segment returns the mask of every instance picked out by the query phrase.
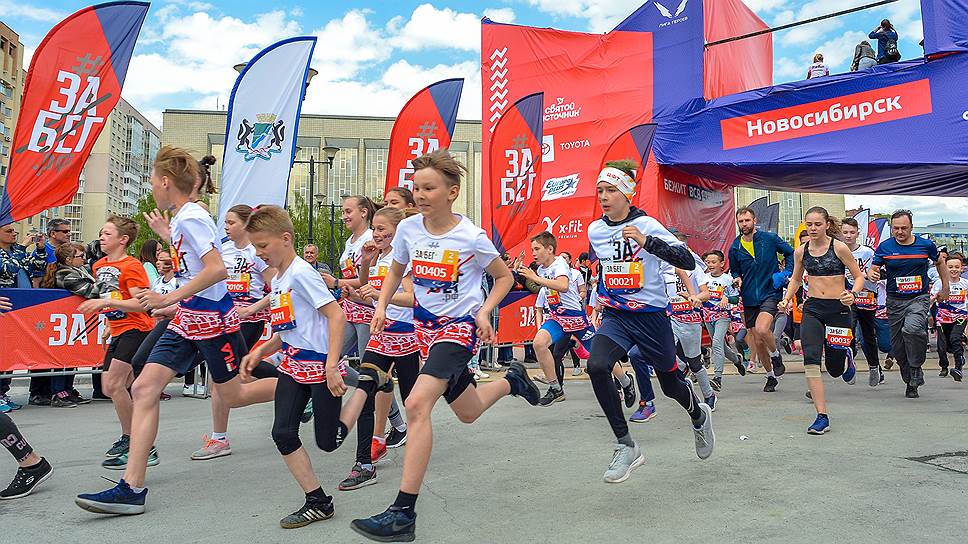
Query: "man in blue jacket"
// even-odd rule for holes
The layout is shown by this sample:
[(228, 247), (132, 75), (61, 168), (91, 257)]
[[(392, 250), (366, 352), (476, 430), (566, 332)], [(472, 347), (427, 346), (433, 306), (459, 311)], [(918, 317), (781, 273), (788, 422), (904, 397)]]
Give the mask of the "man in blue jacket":
[[(759, 361), (767, 372), (767, 378), (763, 392), (774, 392), (778, 382), (777, 378), (786, 371), (777, 350), (772, 328), (778, 309), (778, 302), (782, 299), (784, 286), (792, 274), (794, 249), (775, 233), (757, 231), (755, 213), (751, 208), (742, 207), (735, 213), (740, 234), (731, 245), (729, 252), (729, 269), (734, 278), (741, 279), (740, 293), (744, 308), (744, 317), (748, 331), (747, 342)], [(785, 269), (781, 273), (778, 254), (785, 256)]]

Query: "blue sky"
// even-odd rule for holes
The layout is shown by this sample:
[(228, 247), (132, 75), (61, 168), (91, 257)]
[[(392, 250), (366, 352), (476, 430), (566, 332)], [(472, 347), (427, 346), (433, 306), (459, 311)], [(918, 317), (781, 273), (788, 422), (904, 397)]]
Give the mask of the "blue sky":
[[(644, 0), (459, 0), (302, 2), (283, 0), (270, 3), (247, 0), (155, 0), (152, 5), (135, 52), (122, 95), (159, 125), (164, 108), (223, 108), (236, 74), (231, 65), (247, 60), (268, 43), (293, 35), (314, 34), (319, 37), (313, 64), (320, 72), (308, 91), (304, 112), (394, 116), (408, 97), (428, 83), (448, 77), (464, 76), (467, 80), (459, 114), (461, 118), (480, 119), (479, 17), (486, 14), (496, 21), (588, 32), (606, 32), (639, 6)], [(822, 51), (832, 71), (847, 71), (855, 44), (887, 16), (901, 33), (900, 50), (905, 57), (920, 56), (921, 20), (919, 0), (902, 0), (894, 4), (774, 34), (774, 83), (801, 79), (815, 51)], [(0, 1), (0, 19), (20, 34), (29, 56), (55, 22), (86, 4), (66, 0)], [(866, 4), (872, 0), (744, 0), (770, 27)], [(865, 197), (864, 204), (879, 208), (910, 207), (918, 212), (918, 224), (940, 220), (968, 220), (962, 201), (898, 197)], [(848, 206), (859, 201), (848, 198)]]

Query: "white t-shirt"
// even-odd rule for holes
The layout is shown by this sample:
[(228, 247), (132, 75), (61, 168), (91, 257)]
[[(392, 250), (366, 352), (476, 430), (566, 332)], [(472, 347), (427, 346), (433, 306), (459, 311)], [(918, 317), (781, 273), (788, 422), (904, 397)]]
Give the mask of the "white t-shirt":
[(263, 273), (269, 266), (256, 254), (256, 250), (251, 243), (241, 249), (231, 240), (226, 238), (221, 245), (222, 258), (228, 272), (227, 287), (230, 294), (234, 297), (248, 296), (257, 299), (263, 298), (265, 284)]
[(641, 248), (634, 240), (626, 240), (621, 235), (625, 226), (634, 226), (647, 236), (653, 236), (676, 248), (685, 246), (654, 218), (643, 215), (634, 219), (611, 226), (601, 218), (591, 223), (588, 230), (590, 246), (601, 262), (602, 270), (598, 290), (603, 305), (629, 311), (664, 311), (668, 303), (668, 296), (661, 268), (665, 262)]
[[(947, 301), (938, 301), (938, 310), (939, 320), (943, 322), (951, 322), (951, 320), (965, 317), (968, 313), (968, 304), (966, 304), (966, 294), (968, 294), (968, 280), (962, 277), (956, 282), (950, 282), (949, 287), (949, 295)], [(942, 289), (942, 283), (940, 279), (932, 283), (931, 294), (937, 294)]]
[(547, 293), (548, 289), (545, 287), (540, 287), (539, 291), (536, 296), (535, 308), (539, 308), (546, 312), (549, 310), (547, 302)]
[(309, 264), (300, 257), (296, 257), (290, 266), (276, 277), (272, 283), (271, 302), (271, 318), (273, 333), (279, 334), (282, 341), (293, 347), (325, 354), (328, 349), (328, 321), (317, 309), (335, 300), (319, 273)]
[[(861, 244), (857, 249), (852, 251), (853, 256), (857, 262), (861, 272), (865, 273), (870, 269), (875, 251), (871, 248)], [(865, 280), (864, 290), (872, 293), (876, 291), (876, 283), (869, 280)], [(853, 280), (849, 268), (845, 270), (845, 275), (847, 279), (847, 288), (852, 290), (853, 284)]]
[(362, 256), (362, 249), (365, 244), (372, 240), (373, 229), (368, 229), (354, 241), (352, 235), (346, 242), (339, 261), (339, 265), (341, 273), (341, 278), (346, 279), (355, 278), (359, 276), (358, 269)]
[[(370, 267), (368, 279), (368, 283), (376, 290), (380, 290), (392, 264), (393, 260), (392, 250), (388, 255), (380, 257), (374, 265)], [(386, 312), (387, 319), (398, 322), (409, 323), (413, 323), (413, 308), (403, 307), (388, 304)], [(410, 266), (405, 267), (404, 276), (410, 275)], [(397, 293), (403, 293), (402, 281)]]
[(164, 295), (166, 295), (177, 289), (177, 279), (173, 276), (171, 280), (165, 281), (164, 275), (160, 275), (151, 285), (151, 291)]
[(735, 296), (735, 288), (733, 288), (733, 277), (728, 273), (723, 273), (719, 276), (715, 277), (707, 273), (706, 275), (707, 285), (710, 294), (710, 298), (707, 304), (718, 306), (720, 301), (731, 296)]
[[(179, 285), (184, 285), (198, 274), (204, 267), (201, 259), (211, 251), (219, 251), (221, 244), (221, 238), (211, 217), (200, 205), (191, 202), (185, 204), (171, 220), (170, 226), (175, 274)], [(225, 281), (220, 281), (198, 293), (197, 296), (210, 300), (219, 301), (228, 293)]]
[(443, 235), (431, 235), (425, 228), (422, 214), (403, 219), (398, 226), (392, 245), (392, 255), (395, 262), (405, 265), (410, 264), (417, 307), (414, 312), (414, 318), (425, 326), (435, 328), (455, 320), (472, 319), (483, 303), (484, 298), (481, 286), (485, 270), (499, 255), (493, 244), (482, 230), (465, 217), (455, 214), (459, 224)]
[[(537, 274), (543, 278), (553, 280), (563, 276), (568, 277), (568, 290), (560, 292), (547, 288), (547, 302), (551, 310), (556, 310), (560, 308), (566, 310), (578, 311), (583, 310), (583, 306), (578, 294), (577, 284), (575, 281), (575, 275), (571, 273), (572, 269), (567, 264), (563, 257), (557, 256), (554, 260), (547, 268), (539, 265)], [(576, 274), (581, 277), (580, 273)]]

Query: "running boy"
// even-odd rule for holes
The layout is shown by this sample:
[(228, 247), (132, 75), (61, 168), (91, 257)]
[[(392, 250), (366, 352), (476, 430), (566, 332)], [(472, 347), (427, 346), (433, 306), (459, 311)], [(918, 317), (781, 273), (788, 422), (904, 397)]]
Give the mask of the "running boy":
[[(964, 335), (968, 318), (968, 306), (966, 306), (966, 292), (968, 292), (968, 280), (962, 277), (964, 258), (960, 253), (953, 253), (947, 256), (946, 264), (949, 275), (949, 295), (947, 300), (938, 302), (937, 322), (941, 325), (937, 337), (937, 345), (942, 378), (947, 376), (949, 366), (948, 353), (954, 358), (954, 368), (950, 370), (950, 374), (955, 381), (961, 382), (963, 378), (963, 369), (965, 361), (964, 348)], [(942, 283), (939, 278), (932, 286), (932, 300), (942, 287)]]
[(711, 339), (712, 347), (712, 358), (714, 369), (714, 376), (711, 381), (713, 389), (717, 391), (721, 390), (725, 360), (728, 355), (741, 377), (747, 373), (741, 357), (731, 350), (726, 343), (726, 336), (730, 329), (731, 319), (729, 306), (730, 298), (737, 299), (738, 293), (733, 286), (734, 278), (728, 273), (724, 272), (725, 256), (720, 250), (711, 250), (703, 254), (702, 258), (707, 267), (707, 285), (710, 299), (703, 303), (703, 321)]
[[(467, 170), (444, 149), (414, 159), (414, 195), (421, 215), (407, 218), (399, 224), (393, 243), (392, 264), (383, 283), (372, 326), (373, 333), (382, 332), (386, 326), (387, 306), (399, 286), (407, 265), (411, 264), (415, 298), (414, 319), (418, 343), (424, 363), (407, 403), (409, 436), (400, 489), (395, 501), (387, 510), (370, 518), (353, 520), (351, 527), (358, 533), (376, 541), (410, 541), (415, 537), (415, 504), (430, 458), (433, 440), (430, 414), (436, 402), (443, 396), (461, 422), (472, 423), (501, 398), (510, 394), (523, 397), (532, 405), (538, 404), (540, 393), (520, 363), (512, 363), (505, 378), (477, 387), (467, 365), (477, 348), (478, 341), (492, 344), (495, 334), (490, 322), (491, 313), (514, 285), (512, 275), (484, 231), (463, 216), (453, 213), (452, 208), (460, 193), (461, 176)], [(494, 286), (485, 300), (480, 288), (485, 271), (494, 278)]]

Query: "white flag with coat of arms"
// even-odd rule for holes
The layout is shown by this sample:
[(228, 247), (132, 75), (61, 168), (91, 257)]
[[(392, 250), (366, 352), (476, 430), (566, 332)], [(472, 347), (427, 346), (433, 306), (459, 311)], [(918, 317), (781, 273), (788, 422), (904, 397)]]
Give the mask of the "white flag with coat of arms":
[(300, 110), (306, 89), (305, 82), (316, 41), (316, 37), (296, 37), (277, 42), (258, 53), (245, 67), (237, 78), (230, 98), (221, 173), (218, 224), (223, 225), (226, 212), (234, 205), (274, 204), (285, 207), (291, 166), (294, 158)]

